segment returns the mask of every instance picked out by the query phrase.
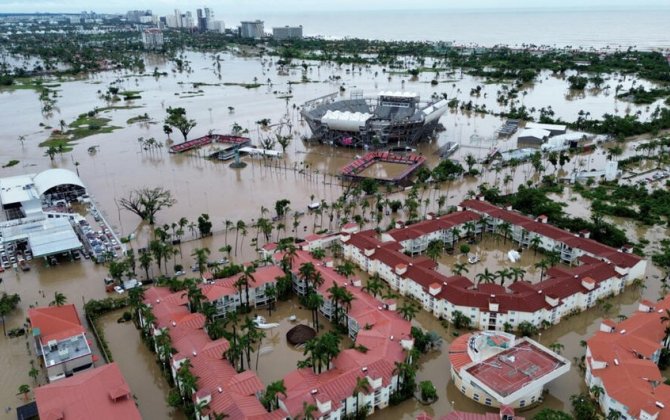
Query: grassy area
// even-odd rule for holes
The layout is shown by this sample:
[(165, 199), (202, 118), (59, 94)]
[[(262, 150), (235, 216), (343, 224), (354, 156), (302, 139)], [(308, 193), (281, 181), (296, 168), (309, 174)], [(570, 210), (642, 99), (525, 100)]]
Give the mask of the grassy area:
[(17, 160), (10, 160), (7, 164), (3, 165), (2, 164), (2, 168), (7, 168), (12, 167), (18, 164), (20, 162)]
[(92, 116), (88, 114), (82, 114), (73, 122), (68, 125), (69, 129), (62, 133), (54, 131), (47, 140), (39, 144), (40, 147), (49, 147), (53, 146), (65, 148), (66, 151), (73, 150), (69, 143), (94, 135), (102, 133), (109, 133), (122, 127), (108, 125), (111, 119), (102, 117), (98, 117), (94, 112)]
[(142, 106), (127, 105), (123, 105), (121, 106), (109, 106), (100, 108), (96, 108), (98, 113), (102, 112), (105, 112), (117, 110), (125, 110), (142, 108)]
[(138, 115), (127, 120), (127, 124), (130, 125), (137, 122), (147, 122), (151, 120), (149, 116), (146, 113), (142, 115)]
[(222, 84), (225, 86), (238, 86), (243, 87), (247, 89), (251, 89), (259, 87), (263, 85), (259, 83), (237, 83), (227, 82)]
[(140, 94), (143, 91), (124, 91), (119, 93), (119, 95), (124, 97), (124, 100), (129, 100), (140, 99), (142, 98)]

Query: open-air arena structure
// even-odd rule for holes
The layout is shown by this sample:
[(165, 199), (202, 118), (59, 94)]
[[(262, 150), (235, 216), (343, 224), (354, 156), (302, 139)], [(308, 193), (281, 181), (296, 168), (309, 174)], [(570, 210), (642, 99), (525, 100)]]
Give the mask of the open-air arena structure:
[(367, 96), (358, 91), (352, 92), (349, 99), (338, 99), (338, 93), (328, 95), (306, 102), (302, 108), (302, 115), (312, 131), (313, 139), (329, 144), (350, 147), (377, 148), (413, 145), (429, 138), (440, 128), (439, 119), (448, 110), (447, 101), (443, 99), (433, 102), (422, 102), (418, 94), (410, 92), (380, 92), (375, 96)]

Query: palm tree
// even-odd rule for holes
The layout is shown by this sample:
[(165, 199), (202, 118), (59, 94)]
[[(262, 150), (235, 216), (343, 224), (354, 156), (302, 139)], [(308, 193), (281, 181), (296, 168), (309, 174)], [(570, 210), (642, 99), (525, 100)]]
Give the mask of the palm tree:
[(29, 385), (25, 384), (23, 384), (19, 386), (17, 395), (23, 395), (24, 401), (28, 401), (29, 399), (28, 393), (29, 394), (31, 390)]
[(452, 270), (454, 274), (459, 276), (463, 273), (468, 273), (469, 271), (466, 264), (464, 263), (457, 263), (459, 262), (455, 263), (452, 269)]
[(277, 289), (275, 285), (273, 284), (268, 284), (265, 288), (265, 294), (268, 300), (268, 316), (271, 316), (272, 311), (274, 308), (275, 303), (277, 298)]
[(316, 420), (313, 413), (317, 411), (317, 407), (312, 404), (308, 404), (305, 400), (303, 403), (303, 409), (302, 413), (297, 416), (296, 420)]
[(305, 283), (306, 289), (305, 293), (308, 294), (310, 290), (310, 286), (312, 279), (316, 273), (316, 269), (314, 265), (310, 262), (305, 262), (299, 267), (298, 272), (302, 279)]
[(441, 256), (443, 248), (444, 248), (444, 244), (441, 240), (437, 239), (431, 241), (428, 245), (426, 251), (426, 255), (435, 262)]
[(186, 293), (182, 294), (182, 297), (187, 296), (191, 313), (194, 313), (200, 310), (202, 305), (202, 302), (205, 297), (201, 289), (192, 282), (191, 281), (188, 285)]
[(312, 314), (312, 321), (315, 328), (318, 334), (320, 328), (319, 325), (319, 321), (318, 317), (319, 309), (324, 305), (324, 300), (322, 295), (314, 292), (312, 292), (307, 296), (307, 300), (306, 304), (307, 308), (311, 310)]
[(410, 321), (414, 318), (419, 311), (419, 308), (412, 302), (405, 301), (396, 311), (401, 314), (405, 320)]
[(497, 226), (498, 228), (499, 234), (500, 232), (503, 236), (504, 240), (504, 244), (505, 244), (507, 239), (512, 233), (512, 228), (510, 223), (508, 222), (502, 222)]
[(145, 270), (146, 279), (149, 279), (149, 269), (151, 266), (152, 261), (153, 263), (153, 257), (151, 253), (146, 251), (141, 253), (140, 254), (138, 259), (139, 261), (140, 267)]
[(460, 238), (461, 232), (459, 228), (455, 227), (454, 226), (451, 230), (452, 238), (452, 248), (454, 248), (456, 243)]
[(211, 253), (209, 249), (205, 247), (206, 248), (195, 248), (191, 255), (196, 258), (196, 263), (201, 280), (207, 267), (207, 263), (208, 257)]
[(561, 354), (561, 351), (565, 349), (565, 346), (562, 344), (558, 342), (554, 342), (547, 347), (558, 354)]
[(517, 267), (513, 267), (510, 269), (511, 273), (513, 282), (517, 282), (520, 279), (524, 280), (523, 279), (526, 272), (524, 269)]
[(476, 229), (476, 225), (471, 221), (464, 223), (464, 225), (463, 226), (466, 231), (466, 235), (469, 237), (473, 237)]
[(355, 266), (352, 262), (347, 260), (343, 263), (339, 265), (335, 268), (335, 271), (339, 274), (343, 276), (348, 280), (354, 273), (355, 271)]
[(244, 221), (240, 220), (238, 220), (235, 226), (236, 233), (235, 244), (235, 254), (237, 257), (238, 240), (240, 232), (243, 232), (243, 235), (246, 235), (246, 225)]
[(476, 279), (479, 285), (483, 282), (486, 283), (493, 283), (493, 282), (495, 278), (495, 274), (489, 271), (488, 268), (485, 268), (483, 273), (480, 273), (475, 276)]
[(64, 306), (67, 301), (67, 297), (62, 293), (58, 291), (54, 292), (54, 300), (48, 304), (50, 305), (48, 306)]
[(283, 380), (284, 379), (270, 383), (267, 387), (264, 396), (264, 404), (269, 411), (271, 411), (279, 406), (278, 403), (278, 395), (281, 394), (286, 398), (286, 388)]
[(255, 278), (253, 274), (255, 271), (255, 265), (249, 265), (245, 266), (240, 276), (237, 281), (244, 285), (245, 291), (245, 302), (246, 312), (250, 312), (250, 307), (249, 286), (250, 282), (256, 282)]
[(344, 291), (344, 287), (340, 287), (335, 282), (331, 287), (326, 290), (329, 294), (329, 298), (331, 302), (331, 306), (334, 308), (331, 314), (331, 318), (337, 326), (339, 319), (339, 304), (342, 299)]
[(535, 269), (540, 269), (541, 273), (540, 274), (540, 283), (541, 281), (542, 283), (545, 272), (546, 269), (550, 267), (549, 263), (546, 259), (542, 259), (542, 260), (534, 264)]
[[(356, 396), (356, 411), (360, 413), (361, 409), (359, 399), (361, 393), (367, 394), (371, 391), (371, 387), (367, 377), (356, 377), (356, 384), (353, 390), (352, 396)], [(346, 408), (345, 411), (346, 414)]]
[(509, 269), (503, 268), (497, 272), (497, 276), (500, 280), (500, 285), (503, 286), (505, 282), (505, 280), (510, 279), (514, 277), (514, 275)]
[(541, 237), (538, 235), (534, 235), (531, 239), (529, 243), (529, 244), (534, 250), (534, 255), (537, 255), (537, 252), (539, 247), (542, 242)]
[(375, 273), (367, 282), (365, 286), (361, 288), (365, 292), (371, 295), (376, 298), (380, 294), (381, 294), (384, 288), (384, 283), (380, 278), (378, 273)]

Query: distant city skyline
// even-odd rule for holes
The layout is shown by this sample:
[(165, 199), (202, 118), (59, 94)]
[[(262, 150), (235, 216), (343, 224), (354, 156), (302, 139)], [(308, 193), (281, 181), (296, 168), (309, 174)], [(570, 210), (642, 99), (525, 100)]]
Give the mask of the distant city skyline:
[(355, 10), (427, 10), (436, 9), (440, 10), (497, 9), (580, 9), (598, 9), (607, 10), (657, 8), (670, 8), (669, 0), (588, 0), (544, 0), (540, 3), (536, 0), (473, 0), (466, 2), (451, 0), (420, 0), (412, 2), (410, 8), (405, 0), (339, 0), (323, 3), (310, 0), (283, 0), (279, 2), (269, 2), (265, 0), (234, 0), (230, 3), (217, 1), (211, 2), (186, 2), (182, 0), (150, 0), (139, 3), (129, 0), (109, 0), (99, 5), (86, 0), (0, 0), (0, 13), (8, 13), (57, 12), (74, 13), (91, 10), (102, 13), (122, 13), (134, 9), (151, 9), (154, 14), (163, 15), (174, 12), (174, 9), (188, 10), (205, 7), (217, 9), (220, 16), (256, 13), (260, 15), (271, 14), (312, 12), (340, 10), (344, 11)]

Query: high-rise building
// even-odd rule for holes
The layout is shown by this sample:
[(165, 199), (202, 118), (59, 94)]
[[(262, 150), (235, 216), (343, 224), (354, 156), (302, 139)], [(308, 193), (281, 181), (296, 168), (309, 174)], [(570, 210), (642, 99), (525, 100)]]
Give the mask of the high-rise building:
[(277, 27), (273, 28), (273, 39), (277, 40), (302, 39), (303, 35), (303, 28), (300, 24), (300, 26), (294, 27), (287, 26), (281, 27)]
[(261, 39), (264, 35), (264, 22), (260, 20), (254, 21), (242, 21), (240, 25), (240, 37), (242, 38)]
[(145, 29), (142, 33), (142, 41), (145, 48), (150, 49), (161, 49), (164, 44), (163, 34), (161, 30), (157, 28), (151, 28)]

